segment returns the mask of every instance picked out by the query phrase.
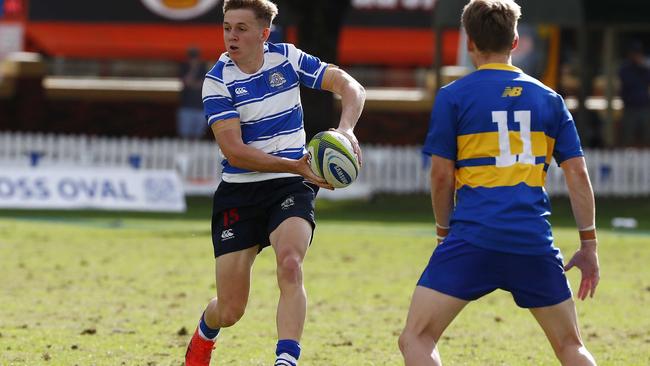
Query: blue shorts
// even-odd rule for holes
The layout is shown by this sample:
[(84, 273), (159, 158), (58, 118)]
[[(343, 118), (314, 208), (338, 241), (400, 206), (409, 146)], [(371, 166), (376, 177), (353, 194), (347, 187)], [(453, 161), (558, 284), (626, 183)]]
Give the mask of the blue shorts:
[(233, 183), (221, 182), (214, 195), (212, 219), (212, 237), (214, 254), (215, 258), (221, 255), (242, 250), (256, 246), (261, 250), (270, 244), (269, 235), (286, 219), (292, 217), (300, 217), (311, 223), (313, 229), (315, 225), (315, 198), (319, 187), (305, 181), (303, 177), (289, 177), (249, 183)]
[(454, 297), (468, 301), (475, 300), (497, 289), (502, 289), (511, 293), (517, 305), (523, 308), (534, 308), (554, 305), (573, 297), (564, 272), (561, 255), (552, 253), (545, 255), (525, 255), (500, 252), (478, 247), (451, 235), (435, 249), (428, 264), (417, 284)]

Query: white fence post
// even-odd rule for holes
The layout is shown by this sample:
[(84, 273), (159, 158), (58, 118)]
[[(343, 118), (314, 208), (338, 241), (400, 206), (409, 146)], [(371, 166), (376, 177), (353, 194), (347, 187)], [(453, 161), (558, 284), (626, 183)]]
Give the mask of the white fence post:
[[(178, 171), (185, 180), (188, 191), (206, 193), (210, 192), (216, 187), (221, 168), (218, 148), (214, 142), (177, 139), (112, 138), (106, 137), (4, 132), (0, 134), (0, 166), (30, 166), (30, 153), (44, 154), (38, 163), (42, 165), (103, 167), (130, 166), (132, 157), (139, 157), (139, 169), (172, 169)], [(427, 158), (422, 155), (420, 146), (409, 146), (403, 147), (368, 145), (363, 147), (364, 163), (359, 176), (359, 183), (364, 184), (374, 193), (428, 193), (430, 176)], [(617, 196), (621, 197), (650, 196), (650, 149), (635, 149), (599, 150), (585, 150), (587, 164), (595, 193), (601, 196)], [(567, 190), (562, 171), (553, 160), (547, 171), (546, 188), (550, 195), (567, 195)]]

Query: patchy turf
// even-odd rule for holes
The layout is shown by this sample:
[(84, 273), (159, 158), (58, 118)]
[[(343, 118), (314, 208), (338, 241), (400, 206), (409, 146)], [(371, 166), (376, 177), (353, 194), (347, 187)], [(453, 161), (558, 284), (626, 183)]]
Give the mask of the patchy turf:
[[(0, 365), (180, 365), (186, 344), (204, 306), (214, 292), (212, 250), (209, 237), (209, 200), (203, 199), (185, 215), (156, 215), (92, 213), (33, 213), (0, 218)], [(319, 203), (320, 223), (304, 267), (310, 307), (303, 342), (303, 365), (401, 365), (396, 339), (403, 325), (413, 287), (434, 246), (427, 197), (381, 197), (362, 206), (343, 203)], [(650, 237), (642, 232), (605, 231), (600, 224), (602, 279), (596, 298), (577, 305), (585, 340), (602, 365), (650, 365), (650, 257)], [(537, 365), (556, 364), (544, 336), (528, 312), (515, 307), (508, 293), (498, 292), (468, 306), (448, 330), (439, 348), (448, 365)], [(275, 341), (275, 307), (277, 300), (273, 254), (265, 249), (254, 267), (254, 280), (248, 312), (237, 326), (223, 331), (214, 358), (221, 365), (271, 365)], [(578, 244), (575, 229), (556, 229), (556, 236), (567, 258)], [(572, 287), (577, 288), (578, 272), (570, 271)], [(570, 223), (570, 216), (556, 215)]]

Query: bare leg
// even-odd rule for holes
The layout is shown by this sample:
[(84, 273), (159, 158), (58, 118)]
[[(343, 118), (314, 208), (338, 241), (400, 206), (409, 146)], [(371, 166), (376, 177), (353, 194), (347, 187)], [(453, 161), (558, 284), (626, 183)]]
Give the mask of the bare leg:
[(306, 292), (303, 285), (302, 264), (307, 251), (312, 233), (311, 224), (302, 218), (292, 217), (287, 219), (271, 233), (270, 240), (276, 254), (277, 272), (277, 279), (280, 290), (280, 295), (277, 312), (277, 321), (278, 339), (290, 339), (299, 341), (302, 334), (306, 315)]
[(211, 328), (220, 328), (232, 326), (243, 316), (247, 303), (249, 294), (251, 277), (251, 269), (259, 248), (255, 245), (254, 247), (220, 256), (216, 260), (216, 284), (218, 297), (213, 298), (209, 303), (205, 311), (205, 320), (207, 325)]
[(404, 358), (405, 366), (438, 366), (442, 364), (437, 348), (437, 343), (443, 332), (468, 302), (418, 285), (414, 292), (405, 328), (399, 338), (399, 346)]
[(553, 306), (529, 309), (543, 329), (557, 357), (563, 366), (594, 366), (596, 363), (593, 357), (583, 344), (578, 327), (575, 305), (571, 298), (561, 303)]

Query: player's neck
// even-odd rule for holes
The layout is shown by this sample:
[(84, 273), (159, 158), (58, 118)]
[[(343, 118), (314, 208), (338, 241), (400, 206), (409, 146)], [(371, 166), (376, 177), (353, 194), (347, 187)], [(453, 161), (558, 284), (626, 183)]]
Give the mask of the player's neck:
[(239, 69), (243, 72), (247, 74), (253, 74), (260, 70), (264, 63), (264, 51), (257, 53), (249, 58), (244, 60), (236, 61), (235, 63)]
[(482, 65), (491, 64), (503, 64), (512, 65), (512, 59), (510, 54), (481, 53), (476, 54), (474, 61), (476, 68), (480, 68)]

